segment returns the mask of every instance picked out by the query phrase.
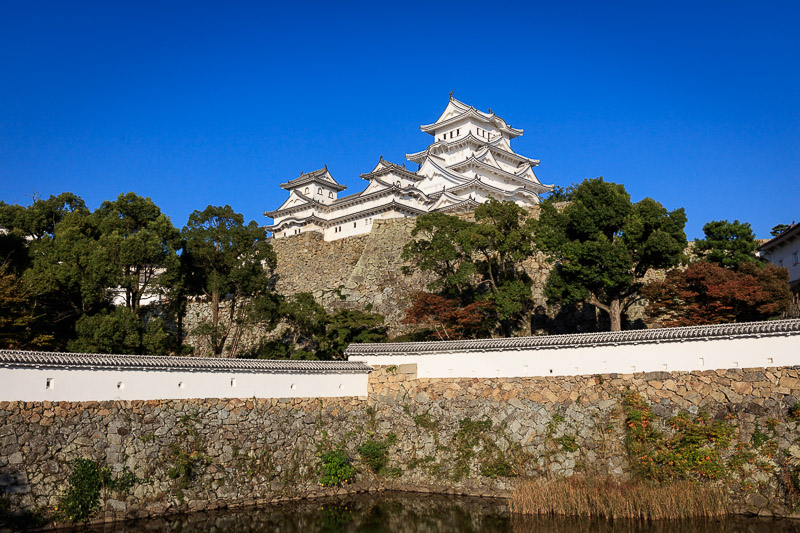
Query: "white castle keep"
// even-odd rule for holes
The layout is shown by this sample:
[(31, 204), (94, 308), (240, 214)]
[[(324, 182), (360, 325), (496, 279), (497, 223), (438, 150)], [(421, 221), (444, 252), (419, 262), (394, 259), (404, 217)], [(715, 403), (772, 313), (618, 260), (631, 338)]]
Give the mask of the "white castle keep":
[(463, 213), (471, 210), (491, 198), (527, 206), (539, 204), (539, 194), (550, 191), (554, 186), (541, 184), (532, 169), (540, 162), (517, 154), (511, 149), (511, 140), (522, 135), (524, 130), (514, 128), (492, 112), (482, 112), (455, 99), (451, 93), (447, 108), (433, 124), (423, 125), (419, 128), (434, 137), (434, 142), (424, 151), (406, 155), (406, 159), (419, 165), (415, 172), (380, 158), (378, 164), (369, 172), (360, 176), (369, 183), (362, 192), (341, 197), (337, 195), (346, 188), (335, 180), (326, 167), (300, 176), (280, 185), (289, 192), (289, 198), (276, 210), (264, 212), (265, 216), (274, 219), (274, 224), (265, 228), (277, 239), (306, 232), (318, 232), (328, 241), (370, 232), (374, 220), (417, 216), (431, 212)]

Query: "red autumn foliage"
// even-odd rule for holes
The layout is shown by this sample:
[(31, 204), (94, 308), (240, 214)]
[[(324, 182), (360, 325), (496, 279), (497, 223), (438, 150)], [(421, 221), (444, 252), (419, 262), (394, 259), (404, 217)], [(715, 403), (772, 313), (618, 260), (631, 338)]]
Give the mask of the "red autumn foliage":
[(412, 296), (413, 304), (406, 311), (402, 323), (418, 325), (429, 328), (434, 332), (432, 336), (440, 340), (454, 340), (468, 338), (473, 338), (486, 330), (487, 315), (493, 307), (491, 303), (486, 301), (477, 301), (464, 307), (456, 299), (448, 299), (438, 295), (419, 291)]
[(763, 320), (776, 316), (787, 309), (791, 302), (791, 294), (788, 283), (788, 270), (770, 264), (762, 265), (751, 262), (742, 262), (736, 270), (728, 269), (707, 261), (697, 261), (684, 270), (675, 269), (668, 272), (664, 281), (650, 282), (641, 293), (650, 301), (646, 311), (649, 317), (662, 319), (662, 325), (668, 327)]

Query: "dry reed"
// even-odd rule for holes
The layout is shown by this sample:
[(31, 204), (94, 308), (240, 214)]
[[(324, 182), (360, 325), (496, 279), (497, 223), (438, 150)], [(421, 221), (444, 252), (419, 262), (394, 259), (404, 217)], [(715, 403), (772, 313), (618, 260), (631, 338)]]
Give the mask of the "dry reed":
[(645, 519), (649, 520), (720, 516), (728, 513), (728, 503), (727, 492), (720, 486), (683, 481), (664, 484), (642, 481), (628, 481), (620, 482), (605, 478), (586, 478), (573, 476), (569, 478), (547, 481), (520, 481), (510, 501), (510, 509), (512, 513), (535, 515), (554, 515), (612, 519)]

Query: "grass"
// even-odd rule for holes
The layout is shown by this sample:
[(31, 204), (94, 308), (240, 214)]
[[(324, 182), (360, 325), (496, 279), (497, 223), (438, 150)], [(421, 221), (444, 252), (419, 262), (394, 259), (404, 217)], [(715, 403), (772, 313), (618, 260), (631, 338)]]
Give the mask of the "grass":
[(573, 476), (569, 478), (547, 481), (528, 481), (520, 483), (515, 490), (510, 503), (511, 513), (535, 515), (577, 516), (589, 518), (622, 519), (674, 519), (721, 516), (728, 513), (727, 493), (722, 487), (688, 481), (679, 481), (667, 484), (661, 484), (645, 481), (633, 481), (619, 482), (609, 479), (596, 479)]

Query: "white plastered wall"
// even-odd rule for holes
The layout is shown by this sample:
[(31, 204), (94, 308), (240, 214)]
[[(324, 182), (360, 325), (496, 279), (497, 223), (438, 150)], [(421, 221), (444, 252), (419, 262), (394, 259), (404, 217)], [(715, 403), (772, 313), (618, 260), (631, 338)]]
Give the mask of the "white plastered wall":
[(687, 371), (741, 368), (771, 367), (800, 365), (800, 335), (728, 338), (706, 340), (689, 340), (672, 342), (551, 348), (473, 352), (434, 353), (421, 355), (355, 355), (348, 357), (349, 361), (362, 361), (371, 366), (416, 363), (418, 378), (471, 378), (583, 375), (664, 371)]
[(294, 373), (230, 372), (197, 372), (156, 370), (152, 371), (138, 370), (89, 369), (0, 367), (0, 401), (87, 401), (228, 398), (282, 398), (367, 396), (368, 374), (343, 373), (307, 374)]

